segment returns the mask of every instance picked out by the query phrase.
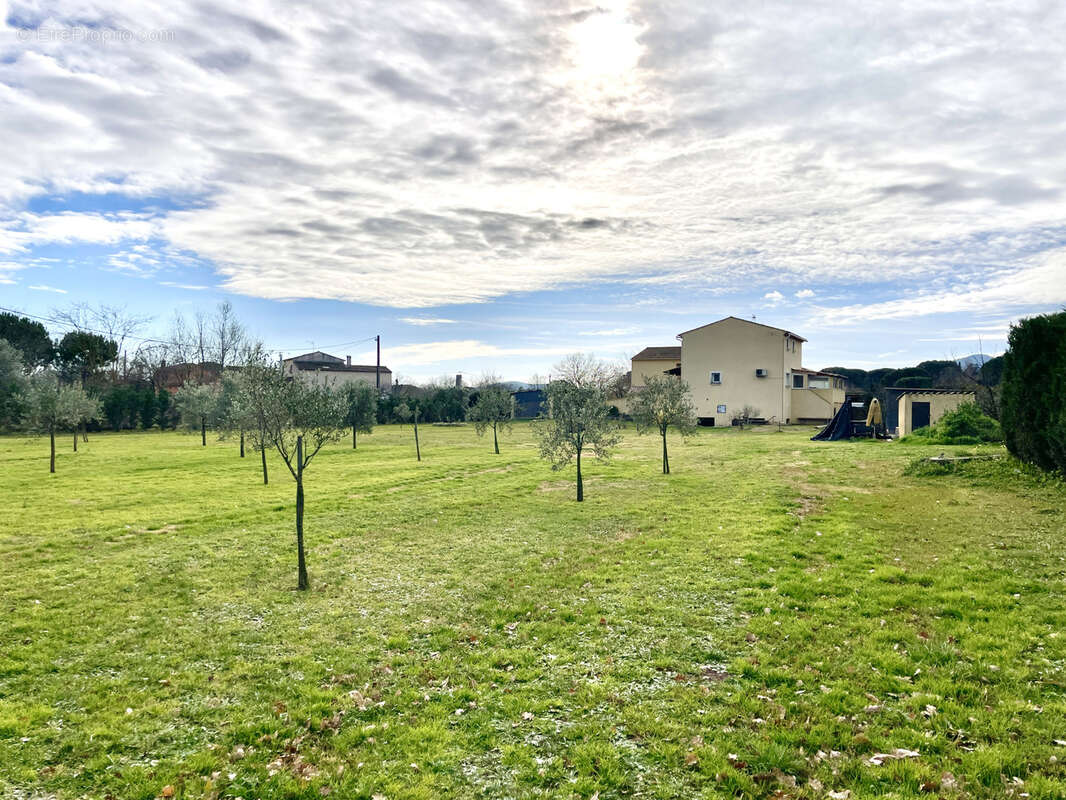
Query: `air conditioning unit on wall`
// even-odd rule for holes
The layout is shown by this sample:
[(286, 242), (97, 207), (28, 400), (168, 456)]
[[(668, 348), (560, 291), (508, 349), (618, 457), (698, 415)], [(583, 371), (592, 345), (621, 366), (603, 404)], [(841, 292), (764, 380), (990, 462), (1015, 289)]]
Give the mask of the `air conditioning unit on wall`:
[(764, 378), (768, 376), (768, 373), (766, 369), (757, 368), (755, 371), (756, 378)]

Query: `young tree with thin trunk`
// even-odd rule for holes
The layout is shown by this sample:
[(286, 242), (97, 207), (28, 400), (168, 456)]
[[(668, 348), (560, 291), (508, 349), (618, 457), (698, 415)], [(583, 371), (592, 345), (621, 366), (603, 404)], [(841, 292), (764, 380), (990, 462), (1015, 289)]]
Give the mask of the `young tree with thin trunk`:
[(563, 379), (551, 381), (547, 389), (548, 416), (535, 421), (533, 431), (539, 442), (541, 457), (550, 461), (553, 470), (559, 470), (576, 460), (577, 474), (576, 499), (581, 503), (584, 499), (582, 468), (582, 456), (587, 450), (600, 460), (610, 459), (610, 450), (621, 440), (617, 423), (610, 419), (606, 399), (606, 389), (614, 372), (607, 366), (589, 357), (578, 354), (569, 357), (555, 368), (555, 374), (564, 375)]
[(357, 432), (372, 433), (377, 413), (377, 400), (374, 388), (368, 384), (354, 383), (346, 386), (344, 391), (347, 407), (346, 424), (352, 428), (352, 449), (357, 449)]
[(416, 448), (416, 460), (421, 462), (419, 437), (418, 428), (418, 423), (421, 410), (420, 405), (417, 401), (412, 400), (410, 404), (405, 401), (395, 408), (395, 413), (397, 417), (401, 422), (412, 421)]
[(669, 376), (657, 377), (648, 377), (643, 387), (635, 396), (631, 412), (640, 432), (656, 430), (662, 438), (662, 474), (670, 474), (667, 444), (667, 432), (672, 427), (685, 438), (696, 432), (697, 420), (695, 410), (689, 396), (690, 390), (688, 385), (678, 379)]
[(304, 545), (304, 475), (308, 465), (326, 443), (337, 440), (344, 434), (346, 409), (344, 394), (322, 386), (308, 385), (299, 380), (289, 381), (278, 370), (263, 366), (242, 370), (247, 400), (253, 417), (262, 421), (264, 442), (281, 456), (296, 482), (296, 521), (298, 576), (298, 589), (305, 590), (309, 588)]
[(477, 400), (467, 413), (467, 419), (474, 423), (477, 436), (482, 436), (491, 428), (493, 435), (494, 450), (495, 454), (499, 454), (498, 434), (500, 429), (510, 430), (514, 413), (514, 398), (507, 389), (495, 382), (493, 384), (484, 386), (480, 389)]
[(75, 426), (83, 419), (90, 419), (99, 415), (99, 403), (89, 397), (82, 389), (71, 386), (60, 386), (55, 372), (47, 371), (30, 375), (23, 398), (24, 412), (21, 424), (25, 430), (38, 435), (48, 433), (50, 441), (50, 473), (55, 473), (56, 458), (55, 435), (58, 430), (67, 426)]
[[(250, 440), (253, 450), (260, 453), (263, 483), (268, 486), (269, 480), (266, 453), (270, 446), (266, 434), (266, 421), (263, 415), (265, 404), (258, 395), (265, 385), (265, 380), (276, 370), (260, 361), (245, 367), (237, 377), (237, 390), (229, 409), (222, 423), (228, 431), (241, 431), (242, 441), (245, 436)], [(266, 373), (265, 377), (259, 373)]]
[(174, 398), (174, 402), (180, 416), (183, 425), (192, 430), (200, 430), (202, 446), (206, 447), (206, 430), (209, 425), (214, 426), (218, 416), (220, 392), (219, 386), (205, 384), (189, 383), (179, 389)]
[(77, 453), (79, 429), (84, 433), (88, 423), (102, 416), (102, 405), (100, 401), (91, 397), (83, 390), (73, 387), (62, 387), (59, 393), (60, 414), (66, 426), (72, 430), (73, 436), (73, 451)]
[(238, 373), (233, 370), (223, 373), (220, 383), (214, 415), (217, 427), (224, 439), (232, 434), (238, 438), (240, 458), (245, 458), (246, 421), (238, 408), (238, 398), (241, 390), (241, 386)]

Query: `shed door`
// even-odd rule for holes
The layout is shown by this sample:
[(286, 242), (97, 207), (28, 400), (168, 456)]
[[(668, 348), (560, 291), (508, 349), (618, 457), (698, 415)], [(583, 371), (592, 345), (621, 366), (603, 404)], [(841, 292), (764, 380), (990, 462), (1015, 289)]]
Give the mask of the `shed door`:
[(930, 423), (930, 402), (912, 402), (912, 430), (916, 430), (923, 427), (927, 427)]

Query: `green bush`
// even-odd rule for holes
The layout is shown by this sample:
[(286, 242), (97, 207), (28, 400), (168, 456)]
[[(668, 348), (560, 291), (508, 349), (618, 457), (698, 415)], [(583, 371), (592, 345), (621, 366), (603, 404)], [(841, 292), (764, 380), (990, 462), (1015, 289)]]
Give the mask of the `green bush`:
[(1028, 318), (1011, 327), (1008, 350), (1004, 356), (1001, 405), (1001, 419), (1007, 448), (1016, 457), (1045, 469), (1066, 472), (1066, 312)]
[(955, 409), (944, 414), (935, 425), (916, 430), (900, 441), (917, 444), (968, 445), (1003, 442), (1003, 436), (1000, 426), (994, 419), (985, 415), (977, 405), (971, 402), (962, 404)]

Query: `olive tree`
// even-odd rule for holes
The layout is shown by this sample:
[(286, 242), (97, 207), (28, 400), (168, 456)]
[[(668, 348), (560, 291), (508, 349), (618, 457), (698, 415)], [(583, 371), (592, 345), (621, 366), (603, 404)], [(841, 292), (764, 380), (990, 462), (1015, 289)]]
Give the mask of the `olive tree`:
[(325, 386), (309, 385), (299, 380), (289, 380), (278, 370), (263, 366), (243, 370), (246, 398), (252, 418), (261, 421), (264, 443), (279, 454), (296, 482), (296, 519), (298, 578), (298, 589), (305, 590), (310, 586), (306, 565), (303, 524), (304, 504), (304, 473), (312, 460), (326, 443), (339, 439), (344, 433), (347, 407), (344, 395)]
[(183, 425), (192, 430), (199, 430), (201, 434), (202, 446), (206, 446), (206, 431), (209, 421), (213, 426), (217, 419), (219, 407), (220, 388), (216, 385), (209, 384), (187, 383), (179, 389), (175, 396), (174, 401)]
[(640, 432), (656, 430), (662, 438), (662, 474), (670, 474), (667, 444), (667, 431), (672, 427), (685, 438), (696, 431), (697, 421), (694, 406), (689, 398), (690, 390), (688, 385), (678, 379), (668, 376), (653, 376), (646, 379), (644, 386), (635, 394), (631, 412)]
[(233, 378), (233, 392), (220, 423), (227, 431), (238, 431), (242, 437), (242, 457), (244, 453), (243, 440), (245, 436), (250, 440), (254, 451), (260, 452), (263, 483), (268, 484), (268, 469), (266, 453), (272, 446), (267, 434), (267, 421), (265, 415), (268, 405), (266, 397), (278, 372), (276, 367), (269, 364), (262, 353), (256, 352), (249, 356), (244, 367)]
[(102, 416), (102, 404), (99, 400), (88, 395), (84, 390), (74, 387), (62, 387), (59, 393), (59, 400), (61, 415), (65, 426), (70, 428), (73, 434), (73, 451), (77, 453), (79, 427), (84, 437), (88, 422), (98, 419)]
[(405, 401), (395, 408), (395, 415), (402, 421), (413, 421), (414, 439), (416, 447), (416, 460), (421, 462), (418, 423), (421, 411), (420, 405), (415, 399), (409, 404)]
[(57, 430), (70, 426), (77, 426), (81, 421), (94, 418), (100, 414), (99, 402), (89, 397), (82, 389), (72, 386), (60, 386), (54, 371), (38, 372), (28, 378), (23, 397), (23, 408), (22, 427), (28, 432), (40, 435), (48, 433), (50, 441), (50, 473), (55, 473), (55, 435)]
[(490, 427), (493, 433), (494, 452), (499, 455), (498, 432), (500, 428), (509, 429), (511, 425), (514, 411), (514, 398), (506, 388), (497, 384), (483, 387), (480, 391), (477, 399), (472, 407), (467, 411), (467, 419), (473, 422), (478, 436), (483, 436)]
[(582, 456), (587, 450), (600, 460), (609, 460), (611, 450), (621, 439), (617, 423), (610, 418), (606, 400), (606, 392), (616, 373), (611, 367), (588, 356), (578, 354), (569, 357), (555, 367), (555, 374), (562, 376), (548, 385), (547, 394), (548, 415), (535, 421), (533, 431), (538, 440), (541, 457), (550, 461), (553, 470), (559, 470), (576, 460), (577, 473), (576, 500), (581, 503), (584, 498), (582, 471)]
[(376, 420), (377, 408), (377, 400), (375, 391), (369, 384), (355, 383), (347, 386), (344, 391), (347, 409), (345, 423), (352, 428), (352, 448), (357, 450), (357, 432), (371, 433)]
[(213, 416), (215, 424), (223, 437), (231, 434), (237, 436), (239, 445), (239, 458), (245, 458), (246, 421), (238, 406), (238, 398), (241, 390), (241, 386), (238, 373), (231, 371), (227, 371), (222, 374)]

